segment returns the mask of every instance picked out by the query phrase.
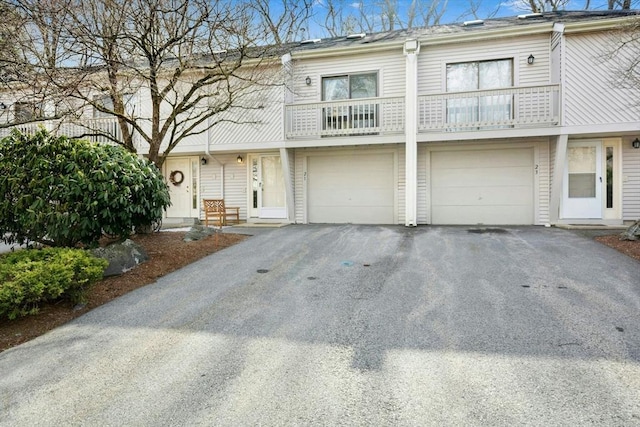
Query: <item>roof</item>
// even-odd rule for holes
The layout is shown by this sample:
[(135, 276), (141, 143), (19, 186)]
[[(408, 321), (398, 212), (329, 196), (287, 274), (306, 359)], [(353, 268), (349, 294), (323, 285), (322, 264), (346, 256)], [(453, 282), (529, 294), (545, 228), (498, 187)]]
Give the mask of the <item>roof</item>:
[(526, 32), (528, 27), (544, 27), (549, 32), (554, 24), (586, 23), (601, 22), (605, 24), (608, 20), (640, 16), (640, 10), (606, 10), (604, 11), (568, 11), (548, 12), (537, 14), (524, 14), (516, 16), (496, 18), (484, 20), (470, 21), (448, 24), (359, 35), (309, 40), (289, 44), (289, 50), (293, 53), (328, 49), (349, 48), (390, 44), (396, 46), (409, 39), (427, 40), (431, 38), (439, 39), (444, 38), (461, 38), (465, 36), (486, 34), (507, 29)]

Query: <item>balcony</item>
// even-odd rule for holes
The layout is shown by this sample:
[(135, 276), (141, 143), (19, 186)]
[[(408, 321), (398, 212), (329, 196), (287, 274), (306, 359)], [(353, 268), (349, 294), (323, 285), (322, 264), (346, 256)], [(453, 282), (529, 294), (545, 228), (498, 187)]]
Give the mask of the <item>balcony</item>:
[(418, 97), (418, 132), (460, 132), (464, 131), (557, 126), (560, 122), (560, 85), (544, 85), (461, 92), (442, 93), (431, 95), (423, 95)]
[(117, 145), (111, 138), (122, 141), (122, 133), (117, 120), (114, 116), (107, 118), (92, 118), (83, 120), (80, 122), (75, 122), (63, 120), (47, 120), (17, 125), (12, 128), (0, 128), (0, 138), (4, 137), (10, 134), (11, 130), (14, 128), (25, 134), (33, 135), (42, 127), (54, 135), (62, 135), (74, 138), (80, 137), (90, 141), (107, 145)]
[(405, 106), (404, 97), (390, 97), (386, 98), (369, 98), (294, 104), (285, 105), (285, 133), (287, 139), (366, 135), (380, 135), (404, 132), (405, 124)]

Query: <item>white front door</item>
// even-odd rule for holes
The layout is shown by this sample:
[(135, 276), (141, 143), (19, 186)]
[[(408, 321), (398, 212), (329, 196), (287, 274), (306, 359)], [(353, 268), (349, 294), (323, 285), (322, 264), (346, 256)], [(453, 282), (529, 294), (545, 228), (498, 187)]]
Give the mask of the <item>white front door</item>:
[(252, 203), (251, 216), (259, 218), (286, 218), (287, 214), (285, 196), (285, 184), (280, 155), (258, 155), (251, 158), (252, 182)]
[(190, 158), (168, 158), (165, 162), (165, 174), (169, 188), (171, 204), (166, 213), (168, 218), (187, 218), (193, 216), (193, 196), (192, 191), (194, 191), (193, 184), (192, 162)]
[(563, 198), (562, 211), (564, 219), (602, 219), (602, 189), (603, 185), (602, 170), (602, 141), (596, 141), (577, 141), (568, 143), (563, 184)]

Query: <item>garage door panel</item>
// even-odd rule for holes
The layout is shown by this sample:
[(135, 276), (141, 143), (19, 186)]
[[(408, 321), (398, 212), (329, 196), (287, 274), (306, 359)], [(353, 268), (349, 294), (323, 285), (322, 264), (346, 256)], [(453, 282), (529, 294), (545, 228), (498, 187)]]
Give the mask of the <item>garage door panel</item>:
[(320, 223), (337, 223), (380, 224), (393, 224), (393, 212), (386, 207), (367, 207), (364, 210), (363, 207), (326, 206), (324, 207), (314, 207), (314, 216), (315, 220), (309, 222)]
[[(476, 205), (480, 206), (485, 205), (505, 206), (530, 205), (531, 201), (530, 186), (513, 186), (503, 187), (486, 187), (478, 188), (474, 191), (467, 188), (449, 188), (433, 189), (434, 206), (471, 206)], [(446, 200), (446, 204), (442, 204), (440, 200)]]
[[(529, 222), (524, 222), (530, 224), (533, 220), (533, 216), (529, 207), (525, 206), (447, 206), (441, 207), (433, 212), (433, 217), (432, 219), (434, 224), (454, 224), (467, 225), (474, 224), (493, 225), (497, 224), (504, 225), (523, 225), (521, 218), (529, 218)], [(469, 220), (472, 218), (473, 222)]]
[(336, 154), (307, 157), (307, 195), (308, 221), (314, 223), (351, 223), (374, 224), (390, 224), (394, 222), (395, 200), (394, 153), (363, 153), (355, 155)]
[(434, 152), (431, 154), (436, 156), (438, 161), (433, 164), (433, 169), (442, 169), (453, 168), (462, 169), (475, 168), (479, 164), (485, 164), (491, 167), (531, 166), (533, 159), (533, 154), (531, 149), (508, 149), (507, 151), (497, 150), (479, 150), (457, 151)]
[[(393, 207), (393, 192), (385, 189), (365, 189), (355, 192), (345, 189), (324, 189), (314, 191), (314, 198), (309, 201), (309, 207), (324, 206), (331, 206), (336, 207), (340, 206), (353, 207), (382, 206)], [(319, 204), (317, 200), (323, 201)]]
[(534, 220), (533, 188), (534, 184), (533, 171), (533, 148), (506, 148), (504, 149), (478, 149), (463, 151), (435, 151), (431, 153), (431, 201), (432, 223), (437, 224), (532, 224)]
[(444, 188), (455, 187), (490, 186), (495, 186), (508, 185), (514, 182), (530, 182), (532, 173), (531, 164), (527, 167), (500, 167), (480, 168), (454, 169), (441, 169), (433, 171), (434, 181)]

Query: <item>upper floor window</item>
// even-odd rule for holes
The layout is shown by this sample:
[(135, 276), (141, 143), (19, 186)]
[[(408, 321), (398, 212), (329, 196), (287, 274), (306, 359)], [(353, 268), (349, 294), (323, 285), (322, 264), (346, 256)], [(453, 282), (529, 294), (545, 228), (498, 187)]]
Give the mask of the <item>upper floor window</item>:
[(322, 78), (322, 99), (325, 101), (350, 99), (371, 98), (377, 96), (377, 73), (369, 73), (365, 74), (358, 74), (328, 77)]
[(105, 108), (106, 110), (113, 111), (114, 107), (113, 102), (110, 95), (99, 95), (94, 97), (94, 102), (95, 104), (93, 110), (93, 118), (103, 118), (112, 116), (109, 113), (102, 111), (97, 107)]
[[(112, 117), (114, 116), (108, 112), (102, 111), (97, 106), (102, 107), (108, 111), (114, 111), (114, 104), (112, 99), (110, 95), (96, 95), (93, 99), (94, 103), (93, 112), (93, 118), (100, 118)], [(122, 94), (122, 100), (124, 104), (125, 112), (129, 116), (133, 115), (134, 107), (134, 95), (129, 93)]]
[(17, 102), (13, 104), (14, 121), (18, 123), (23, 123), (31, 121), (42, 117), (42, 109), (40, 103), (28, 102)]
[(375, 132), (374, 128), (378, 126), (378, 107), (376, 101), (365, 99), (378, 97), (378, 78), (377, 73), (356, 74), (326, 77), (322, 78), (322, 101), (328, 101), (355, 100), (362, 99), (362, 101), (344, 102), (334, 105), (325, 106), (322, 111), (323, 131), (329, 131), (330, 134), (337, 135), (343, 134), (342, 130), (363, 129), (362, 133), (368, 133)]
[(447, 92), (490, 91), (486, 94), (480, 93), (476, 96), (465, 96), (450, 98), (447, 103), (447, 118), (449, 123), (473, 123), (486, 124), (487, 126), (504, 124), (512, 118), (512, 94), (491, 94), (490, 89), (513, 87), (513, 62), (510, 58), (501, 60), (481, 61), (451, 64), (447, 64), (446, 73)]

